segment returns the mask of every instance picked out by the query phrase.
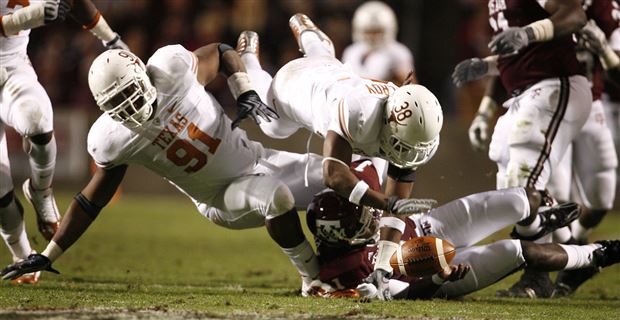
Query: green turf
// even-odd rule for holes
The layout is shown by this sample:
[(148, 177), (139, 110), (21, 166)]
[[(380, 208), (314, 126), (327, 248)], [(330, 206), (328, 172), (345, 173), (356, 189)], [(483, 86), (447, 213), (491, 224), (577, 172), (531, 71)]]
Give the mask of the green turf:
[[(196, 212), (189, 201), (178, 197), (123, 195), (121, 201), (106, 208), (91, 228), (55, 265), (62, 275), (44, 274), (41, 282), (34, 286), (13, 286), (5, 282), (0, 284), (0, 318), (22, 317), (33, 318), (46, 318), (53, 316), (60, 318), (191, 318), (198, 317), (253, 318), (258, 317), (311, 318), (356, 317), (381, 318), (522, 319), (620, 319), (620, 266), (611, 267), (587, 284), (573, 298), (551, 300), (501, 299), (494, 297), (495, 289), (507, 287), (515, 280), (514, 276), (496, 285), (469, 296), (462, 301), (403, 301), (362, 303), (350, 300), (306, 299), (296, 296), (301, 282), (288, 260), (268, 237), (264, 229), (234, 231), (215, 226)], [(620, 211), (608, 215), (603, 225), (592, 238), (620, 238)], [(35, 250), (43, 250), (45, 243), (36, 230), (32, 211), (27, 207), (27, 228)], [(0, 251), (0, 263), (7, 264), (10, 258), (6, 248)], [(59, 199), (60, 206), (65, 208), (70, 198), (62, 194)]]

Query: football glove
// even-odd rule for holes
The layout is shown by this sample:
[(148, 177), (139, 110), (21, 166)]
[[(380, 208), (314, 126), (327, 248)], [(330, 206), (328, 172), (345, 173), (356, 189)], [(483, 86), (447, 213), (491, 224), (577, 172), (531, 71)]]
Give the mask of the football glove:
[(530, 27), (526, 27), (522, 28), (518, 27), (512, 27), (514, 28), (509, 28), (495, 36), (488, 46), (494, 54), (505, 55), (509, 55), (518, 53), (522, 49), (528, 46), (534, 37)]
[(388, 210), (390, 213), (398, 216), (407, 215), (418, 213), (423, 213), (427, 212), (437, 205), (437, 201), (433, 199), (417, 199), (415, 198), (399, 199), (395, 196), (388, 197)]
[(111, 40), (107, 42), (106, 41), (102, 41), (103, 44), (105, 48), (109, 50), (112, 49), (120, 49), (128, 51), (131, 51), (127, 45), (122, 41), (120, 35), (116, 33), (116, 36)]
[(475, 151), (483, 152), (487, 149), (488, 137), (488, 123), (489, 119), (484, 115), (478, 113), (472, 122), (470, 127), (468, 131), (470, 143)]
[(256, 124), (260, 124), (261, 122), (260, 118), (263, 118), (264, 121), (271, 122), (271, 119), (275, 119), (279, 118), (278, 114), (272, 109), (261, 101), (261, 100), (257, 93), (253, 90), (250, 90), (240, 95), (237, 99), (237, 105), (238, 111), (236, 119), (232, 123), (231, 128), (233, 129), (239, 126), (242, 120), (250, 116), (254, 120)]
[(460, 87), (466, 83), (480, 79), (488, 74), (489, 70), (489, 62), (483, 59), (477, 58), (472, 58), (460, 62), (455, 68), (452, 75), (452, 79), (454, 84), (458, 87)]
[(366, 291), (368, 289), (369, 298), (373, 298), (375, 297), (381, 300), (393, 300), (389, 288), (389, 280), (391, 276), (391, 273), (382, 269), (375, 269), (369, 276), (363, 280), (365, 283), (373, 285), (377, 290), (375, 294), (370, 297), (373, 292), (372, 287), (366, 286), (358, 286), (358, 290), (362, 290)]
[(41, 254), (36, 253), (34, 254), (30, 254), (26, 259), (12, 264), (6, 267), (0, 271), (0, 275), (3, 280), (12, 280), (21, 276), (25, 274), (43, 270), (48, 271), (58, 274), (60, 273), (57, 270), (53, 269), (51, 265), (52, 263), (49, 258)]
[(64, 21), (67, 14), (71, 9), (71, 4), (70, 6), (69, 0), (44, 0), (44, 23), (47, 24), (57, 20)]

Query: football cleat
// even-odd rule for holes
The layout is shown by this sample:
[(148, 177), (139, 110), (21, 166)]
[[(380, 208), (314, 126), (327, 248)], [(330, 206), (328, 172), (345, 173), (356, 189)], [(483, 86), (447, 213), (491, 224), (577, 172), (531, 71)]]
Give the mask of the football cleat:
[(60, 226), (60, 216), (51, 187), (43, 190), (36, 190), (32, 189), (29, 178), (23, 183), (22, 188), (24, 195), (27, 200), (33, 207), (37, 216), (37, 222), (39, 231), (46, 240), (50, 241)]
[(300, 52), (305, 55), (306, 53), (301, 41), (301, 36), (303, 32), (310, 31), (315, 32), (323, 43), (328, 49), (330, 51), (331, 55), (335, 57), (335, 48), (330, 38), (315, 25), (309, 17), (304, 14), (298, 13), (289, 18), (289, 25), (294, 35), (299, 47)]
[(570, 225), (570, 223), (578, 218), (581, 212), (581, 207), (576, 203), (572, 202), (568, 202), (537, 212), (541, 219), (541, 224), (540, 222), (541, 229), (537, 234), (530, 236), (523, 236), (518, 233), (515, 226), (510, 235), (512, 238), (516, 239), (532, 241), (536, 240), (552, 232), (557, 229)]
[(559, 272), (556, 281), (555, 287), (552, 296), (553, 298), (566, 297), (572, 295), (583, 283), (592, 278), (600, 272), (600, 269), (597, 267), (590, 267), (586, 268), (572, 270), (564, 270)]
[(304, 297), (319, 297), (326, 298), (330, 297), (330, 294), (335, 291), (330, 285), (319, 280), (316, 279), (307, 284), (304, 280), (302, 283), (301, 295)]
[(549, 272), (544, 272), (534, 271), (526, 269), (519, 280), (513, 286), (508, 289), (504, 289), (496, 291), (496, 297), (529, 298), (533, 299), (538, 298), (549, 298), (553, 294), (554, 286), (549, 277)]
[(24, 274), (10, 281), (10, 283), (14, 285), (25, 284), (33, 284), (33, 285), (38, 283), (41, 273), (40, 271), (36, 271), (36, 272)]
[(600, 268), (604, 268), (609, 266), (620, 262), (620, 240), (603, 240), (594, 242), (603, 246), (593, 251), (593, 256), (595, 265)]
[(259, 37), (257, 33), (253, 31), (242, 31), (238, 39), (236, 47), (236, 50), (240, 56), (241, 55), (246, 53), (250, 53), (254, 54), (258, 56), (259, 54)]

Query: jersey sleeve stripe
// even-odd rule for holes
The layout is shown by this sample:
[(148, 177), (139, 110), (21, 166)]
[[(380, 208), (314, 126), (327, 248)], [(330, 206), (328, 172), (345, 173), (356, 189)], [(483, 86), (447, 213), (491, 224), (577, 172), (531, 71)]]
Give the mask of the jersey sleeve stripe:
[(98, 11), (97, 11), (91, 22), (82, 26), (84, 30), (89, 30), (95, 27), (99, 21), (101, 17), (101, 13)]
[(344, 108), (344, 98), (342, 98), (339, 103), (338, 107), (339, 121), (340, 128), (343, 134), (345, 134), (347, 138), (351, 141), (353, 140), (346, 126), (346, 122)]

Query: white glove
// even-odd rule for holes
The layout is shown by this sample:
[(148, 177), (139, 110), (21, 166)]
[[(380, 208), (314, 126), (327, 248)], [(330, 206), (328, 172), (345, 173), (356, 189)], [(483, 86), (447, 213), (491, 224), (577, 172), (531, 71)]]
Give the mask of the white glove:
[(596, 24), (592, 19), (582, 29), (580, 32), (580, 36), (584, 41), (583, 43), (586, 48), (598, 56), (605, 69), (613, 68), (619, 64), (620, 64), (620, 59), (618, 56), (610, 46), (608, 42), (605, 34)]
[(452, 75), (452, 79), (454, 84), (459, 87), (466, 83), (480, 79), (488, 74), (489, 68), (489, 62), (483, 59), (477, 58), (472, 58), (462, 61), (456, 65)]
[(378, 291), (375, 285), (370, 283), (363, 283), (358, 285), (356, 289), (358, 290), (361, 299), (368, 300), (377, 299), (378, 297), (377, 293)]
[(528, 46), (533, 39), (533, 35), (530, 36), (528, 33), (528, 28), (512, 27), (514, 28), (509, 28), (494, 37), (492, 41), (488, 45), (488, 46), (494, 54), (503, 55), (508, 55), (517, 53), (522, 49)]
[(65, 20), (66, 14), (71, 10), (71, 6), (67, 0), (44, 0), (44, 20), (46, 24), (47, 24), (56, 20), (63, 21)]
[[(367, 278), (363, 279), (366, 284), (371, 284), (376, 290), (375, 296), (380, 300), (393, 300), (389, 288), (389, 281), (391, 273), (382, 269), (375, 269)], [(372, 287), (366, 287), (371, 294)], [(359, 285), (358, 288), (359, 291)]]
[(435, 206), (437, 205), (437, 201), (433, 199), (419, 199), (413, 198), (403, 199), (399, 199), (395, 196), (393, 196), (388, 199), (388, 211), (393, 214), (398, 216), (403, 215), (408, 215), (418, 213), (423, 213), (427, 212)]
[(488, 123), (489, 119), (485, 115), (478, 113), (472, 122), (468, 132), (470, 142), (475, 151), (483, 152), (487, 149), (488, 137)]
[(102, 42), (106, 49), (110, 50), (111, 49), (120, 49), (128, 51), (130, 51), (129, 47), (121, 40), (120, 35), (116, 34), (116, 35), (111, 41), (105, 42), (107, 41), (102, 41)]

